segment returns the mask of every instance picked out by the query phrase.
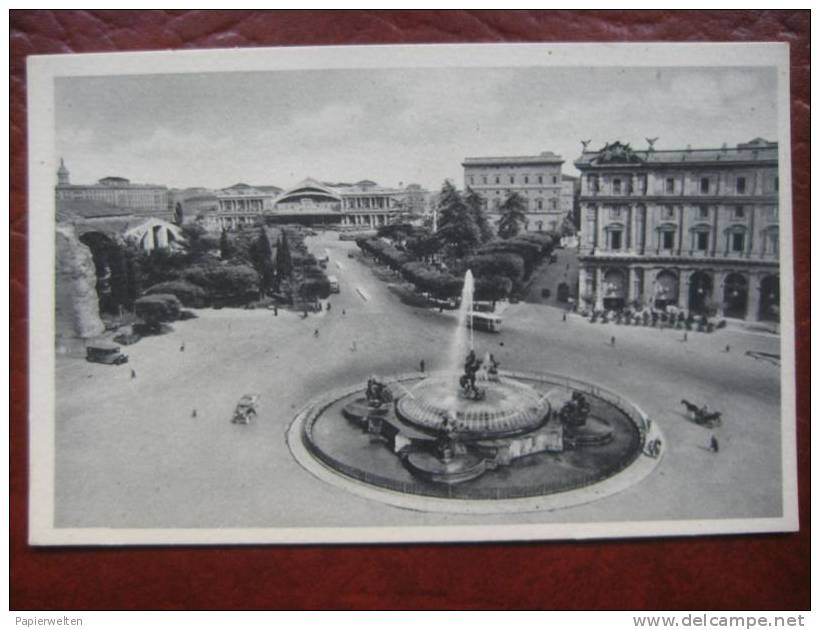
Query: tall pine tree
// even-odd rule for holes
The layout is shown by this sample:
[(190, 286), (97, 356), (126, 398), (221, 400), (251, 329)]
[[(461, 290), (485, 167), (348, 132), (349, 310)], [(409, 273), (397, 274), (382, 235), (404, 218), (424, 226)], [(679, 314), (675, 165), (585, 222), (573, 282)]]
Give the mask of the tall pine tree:
[(274, 288), (274, 269), (271, 245), (265, 227), (260, 227), (257, 238), (252, 243), (249, 252), (252, 265), (259, 275), (260, 279), (260, 292), (261, 296)]
[(516, 236), (519, 232), (523, 224), (526, 224), (526, 202), (522, 196), (516, 192), (510, 192), (505, 200), (501, 205), (499, 209), (501, 216), (497, 223), (499, 236), (503, 239), (507, 239)]
[(437, 236), (438, 240), (450, 250), (455, 257), (462, 258), (472, 253), (481, 242), (481, 231), (473, 214), (464, 201), (461, 195), (449, 180), (445, 180), (440, 193), (438, 208), (439, 215)]
[(279, 240), (277, 248), (275, 264), (275, 285), (277, 292), (283, 281), (290, 278), (292, 274), (292, 261), (286, 232), (282, 230), (282, 234)]
[(467, 187), (464, 196), (464, 202), (478, 227), (481, 237), (481, 242), (485, 243), (491, 240), (494, 236), (494, 231), (488, 219), (484, 206), (484, 199), (470, 187)]

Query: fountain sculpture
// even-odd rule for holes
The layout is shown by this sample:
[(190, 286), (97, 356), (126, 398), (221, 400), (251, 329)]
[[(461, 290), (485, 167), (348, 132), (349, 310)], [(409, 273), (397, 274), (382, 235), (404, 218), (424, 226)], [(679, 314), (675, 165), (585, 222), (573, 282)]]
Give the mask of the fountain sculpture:
[(426, 378), (403, 392), (393, 393), (388, 383), (374, 376), (368, 380), (365, 396), (349, 402), (343, 409), (344, 416), (372, 435), (381, 437), (414, 476), (425, 481), (450, 484), (465, 483), (501, 466), (507, 466), (517, 459), (541, 452), (561, 453), (566, 448), (576, 448), (605, 443), (612, 438), (612, 428), (603, 420), (590, 420), (590, 406), (583, 393), (577, 391), (559, 408), (553, 409), (548, 396), (540, 395), (532, 386), (517, 379), (499, 375), (499, 361), (488, 351), (481, 360), (476, 353), (470, 317), (473, 307), (473, 276), (467, 271), (461, 298), (457, 326), (449, 356), (450, 366), (443, 374)]

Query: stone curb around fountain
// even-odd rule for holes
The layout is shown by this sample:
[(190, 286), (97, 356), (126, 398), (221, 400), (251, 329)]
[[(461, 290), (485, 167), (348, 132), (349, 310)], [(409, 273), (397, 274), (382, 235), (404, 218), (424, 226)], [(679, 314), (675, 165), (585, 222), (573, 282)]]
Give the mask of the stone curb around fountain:
[[(472, 499), (442, 498), (405, 493), (366, 483), (344, 474), (315, 457), (303, 442), (303, 430), (306, 422), (315, 420), (324, 410), (335, 402), (362, 389), (361, 385), (338, 388), (310, 402), (300, 410), (286, 431), (286, 442), (291, 453), (300, 465), (317, 478), (336, 487), (366, 499), (413, 511), (464, 514), (494, 514), (551, 511), (589, 503), (618, 493), (637, 484), (649, 475), (659, 464), (665, 451), (664, 443), (656, 457), (652, 457), (643, 452), (647, 442), (656, 439), (663, 440), (663, 435), (656, 423), (650, 421), (644, 412), (634, 403), (612, 391), (596, 384), (566, 376), (549, 373), (531, 373), (512, 371), (499, 371), (502, 376), (575, 387), (610, 402), (628, 416), (637, 425), (641, 438), (641, 450), (636, 459), (622, 470), (607, 478), (588, 486), (547, 495), (507, 499)], [(422, 373), (412, 372), (390, 377), (388, 383), (418, 380)], [(421, 377), (446, 375), (446, 372), (430, 372)]]

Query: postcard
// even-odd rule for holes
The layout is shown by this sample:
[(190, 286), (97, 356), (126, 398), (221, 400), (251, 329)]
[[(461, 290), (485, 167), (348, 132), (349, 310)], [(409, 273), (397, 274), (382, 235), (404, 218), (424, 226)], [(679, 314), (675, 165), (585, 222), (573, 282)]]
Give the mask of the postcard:
[(797, 511), (788, 45), (762, 44), (563, 44), (329, 47), (39, 56), (29, 58), (30, 542), (35, 545), (278, 544), (580, 539), (796, 531)]

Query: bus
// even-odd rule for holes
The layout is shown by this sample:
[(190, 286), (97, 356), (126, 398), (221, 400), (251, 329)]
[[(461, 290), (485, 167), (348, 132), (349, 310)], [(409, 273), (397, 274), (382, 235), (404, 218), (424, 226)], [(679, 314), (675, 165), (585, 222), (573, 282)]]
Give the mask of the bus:
[(339, 282), (337, 277), (333, 275), (329, 275), (328, 278), (331, 293), (340, 293), (340, 289)]
[(502, 317), (493, 313), (470, 311), (470, 325), (475, 330), (498, 333), (501, 329)]

